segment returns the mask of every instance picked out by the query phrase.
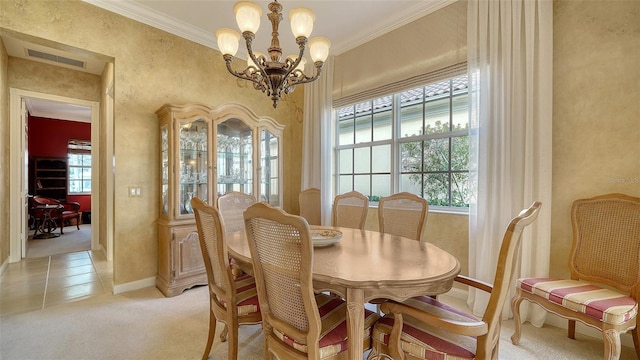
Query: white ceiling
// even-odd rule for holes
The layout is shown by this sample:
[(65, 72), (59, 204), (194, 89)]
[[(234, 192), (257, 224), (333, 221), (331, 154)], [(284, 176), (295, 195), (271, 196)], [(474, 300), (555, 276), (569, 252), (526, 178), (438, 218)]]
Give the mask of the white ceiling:
[(30, 115), (37, 117), (41, 117), (53, 119), (66, 120), (82, 122), (91, 122), (91, 107), (65, 103), (41, 99), (27, 98), (25, 102)]
[[(297, 54), (298, 50), (288, 22), (288, 11), (295, 7), (307, 7), (315, 11), (316, 19), (311, 37), (320, 36), (328, 38), (332, 44), (330, 53), (337, 55), (411, 22), (456, 1), (450, 0), (280, 0), (283, 7), (283, 18), (279, 30), (280, 45), (283, 50), (283, 56)], [(120, 1), (106, 0), (82, 0), (91, 4), (217, 50), (215, 31), (219, 28), (226, 27), (238, 30), (233, 13), (234, 0), (124, 0)], [(79, 58), (80, 55), (25, 42), (20, 40), (3, 37), (8, 55), (52, 64), (99, 75), (103, 70), (105, 63), (89, 58)], [(30, 98), (27, 104), (30, 113), (35, 116), (81, 121), (90, 121), (90, 109), (71, 105)], [(254, 51), (266, 53), (271, 41), (270, 31), (271, 25), (267, 18), (269, 0), (259, 0), (255, 1), (263, 10), (263, 19), (253, 44)], [(85, 62), (84, 67), (80, 68), (28, 56), (27, 49)], [(246, 59), (246, 48), (241, 44), (237, 56)]]
[[(316, 18), (311, 37), (320, 36), (328, 38), (332, 44), (331, 53), (335, 55), (341, 53), (424, 16), (456, 1), (454, 0), (282, 0), (278, 2), (283, 6), (283, 19), (280, 24), (279, 37), (284, 56), (298, 53), (298, 49), (290, 29), (288, 18), (288, 11), (295, 7), (307, 7), (315, 12)], [(238, 30), (233, 11), (235, 0), (128, 0), (124, 1), (102, 0), (83, 0), (97, 6), (188, 39), (217, 50), (215, 34), (216, 29), (225, 27)], [(264, 10), (260, 26), (254, 42), (254, 51), (266, 53), (271, 41), (271, 25), (267, 18), (269, 0), (253, 0)], [(237, 56), (246, 59), (246, 48), (241, 46)]]

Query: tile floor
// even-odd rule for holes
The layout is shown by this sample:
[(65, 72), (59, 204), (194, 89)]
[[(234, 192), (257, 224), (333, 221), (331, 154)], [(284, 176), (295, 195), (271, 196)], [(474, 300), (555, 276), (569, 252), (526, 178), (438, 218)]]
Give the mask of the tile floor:
[(112, 292), (113, 288), (112, 263), (108, 262), (101, 252), (93, 251), (83, 251), (37, 258), (25, 258), (21, 262), (9, 264), (0, 279), (0, 316), (37, 310), (67, 302), (77, 301), (92, 296)]

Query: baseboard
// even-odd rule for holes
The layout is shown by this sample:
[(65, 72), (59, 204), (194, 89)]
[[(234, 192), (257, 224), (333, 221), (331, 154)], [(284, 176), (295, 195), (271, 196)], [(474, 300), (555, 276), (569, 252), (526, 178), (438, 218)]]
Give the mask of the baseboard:
[(118, 285), (114, 285), (113, 290), (113, 294), (115, 295), (144, 288), (154, 286), (156, 285), (156, 276), (152, 277)]

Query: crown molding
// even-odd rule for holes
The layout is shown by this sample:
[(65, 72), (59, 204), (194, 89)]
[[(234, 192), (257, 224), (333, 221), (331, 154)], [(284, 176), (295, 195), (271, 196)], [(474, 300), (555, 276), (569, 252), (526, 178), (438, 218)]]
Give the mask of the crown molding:
[(416, 1), (416, 5), (405, 8), (403, 11), (392, 13), (383, 24), (378, 24), (377, 30), (373, 32), (363, 31), (361, 35), (352, 36), (341, 43), (333, 43), (331, 51), (333, 55), (338, 55), (357, 47), (383, 35), (419, 19), (427, 15), (459, 1), (460, 0), (434, 0), (430, 1)]
[(82, 0), (82, 1), (148, 25), (163, 30), (167, 32), (217, 50), (217, 44), (214, 37), (211, 33), (186, 22), (171, 18), (165, 14), (135, 3), (124, 1), (102, 0)]

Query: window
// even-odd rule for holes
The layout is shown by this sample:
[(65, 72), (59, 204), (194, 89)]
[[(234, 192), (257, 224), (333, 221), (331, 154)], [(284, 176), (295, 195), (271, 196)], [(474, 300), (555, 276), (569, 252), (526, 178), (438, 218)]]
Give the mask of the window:
[(406, 191), (422, 196), (433, 206), (456, 208), (469, 208), (468, 174), (469, 145), (468, 140), (469, 119), (468, 114), (468, 78), (464, 75), (356, 104), (336, 109), (336, 152), (337, 194), (353, 190), (363, 193), (374, 203), (381, 197), (398, 192)]
[(69, 194), (91, 194), (91, 143), (87, 141), (75, 140), (70, 140), (68, 144), (68, 182), (69, 180), (68, 189)]

